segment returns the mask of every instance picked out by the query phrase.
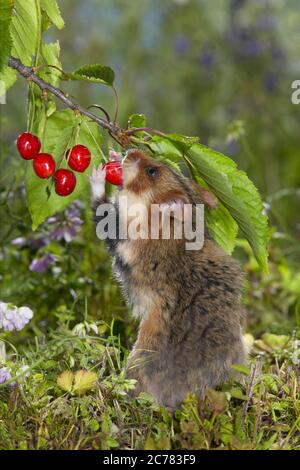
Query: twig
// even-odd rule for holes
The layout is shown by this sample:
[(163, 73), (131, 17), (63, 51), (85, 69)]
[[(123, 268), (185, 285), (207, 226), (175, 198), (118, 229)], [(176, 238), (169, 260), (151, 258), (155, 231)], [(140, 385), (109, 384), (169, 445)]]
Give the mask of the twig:
[(8, 61), (8, 65), (12, 68), (18, 71), (19, 74), (30, 81), (34, 83), (43, 91), (48, 91), (54, 95), (68, 107), (73, 110), (79, 113), (88, 117), (113, 135), (118, 135), (122, 133), (122, 129), (115, 124), (99, 117), (93, 113), (79, 105), (76, 101), (72, 99), (60, 89), (43, 80), (39, 76), (34, 73), (33, 67), (29, 67), (24, 65), (18, 58), (10, 57)]
[(243, 409), (241, 423), (242, 421), (242, 425), (244, 425), (248, 408), (253, 396), (254, 390), (255, 381), (258, 370), (260, 367), (261, 358), (258, 355), (255, 361), (255, 362), (252, 366), (251, 373), (249, 379), (249, 381), (247, 393), (248, 397), (244, 404)]
[[(163, 137), (166, 135), (159, 130), (148, 127), (124, 129), (118, 126), (115, 122), (111, 122), (96, 115), (80, 105), (67, 94), (60, 89), (45, 81), (35, 73), (40, 67), (30, 67), (23, 64), (18, 58), (10, 57), (8, 61), (9, 66), (30, 82), (34, 83), (45, 93), (49, 92), (53, 94), (69, 108), (80, 114), (87, 116), (108, 132), (115, 141), (122, 147), (127, 147), (130, 140), (130, 137), (139, 132), (146, 132)], [(110, 118), (102, 107), (96, 106), (105, 113), (106, 118)], [(116, 111), (114, 119), (116, 120), (118, 112), (118, 100), (117, 102)], [(59, 69), (55, 66), (50, 66)], [(115, 89), (114, 92), (117, 98)]]

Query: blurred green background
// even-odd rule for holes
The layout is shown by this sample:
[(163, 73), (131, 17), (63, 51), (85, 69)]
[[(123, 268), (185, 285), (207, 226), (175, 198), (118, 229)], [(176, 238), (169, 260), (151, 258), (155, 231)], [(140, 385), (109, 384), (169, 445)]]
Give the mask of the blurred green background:
[[(286, 321), (289, 315), (295, 317), (300, 289), (299, 260), (300, 202), (300, 107), (291, 103), (292, 82), (300, 77), (299, 45), (300, 41), (300, 17), (299, 2), (276, 0), (61, 0), (59, 4), (67, 26), (61, 31), (51, 29), (47, 34), (47, 41), (60, 40), (61, 58), (65, 71), (72, 70), (86, 63), (101, 63), (109, 65), (115, 70), (120, 103), (119, 121), (123, 126), (131, 113), (145, 113), (150, 126), (166, 131), (199, 136), (202, 142), (230, 156), (245, 170), (260, 190), (274, 230), (271, 246), (271, 274), (267, 279), (259, 277), (250, 254), (237, 251), (249, 273), (248, 297), (246, 302), (250, 307), (250, 322), (261, 331), (278, 321)], [(16, 136), (26, 128), (26, 82), (20, 78), (17, 85), (7, 93), (7, 105), (1, 105), (0, 207), (1, 225), (0, 229), (1, 299), (19, 304), (27, 302), (38, 310), (36, 333), (47, 327), (46, 317), (51, 309), (59, 311), (59, 317), (82, 314), (85, 296), (90, 300), (90, 313), (98, 318), (120, 317), (124, 322), (124, 305), (119, 297), (117, 286), (111, 279), (109, 258), (94, 233), (87, 202), (80, 216), (86, 222), (72, 242), (52, 239), (48, 224), (37, 234), (32, 234), (22, 186), (25, 164), (18, 158), (15, 147)], [(110, 90), (97, 85), (79, 83), (63, 85), (82, 105), (101, 104), (113, 114), (114, 102)], [(42, 260), (49, 252), (55, 257), (42, 273), (30, 268), (34, 260)], [(67, 223), (66, 215), (61, 215), (61, 224)], [(23, 245), (15, 240), (23, 237)]]

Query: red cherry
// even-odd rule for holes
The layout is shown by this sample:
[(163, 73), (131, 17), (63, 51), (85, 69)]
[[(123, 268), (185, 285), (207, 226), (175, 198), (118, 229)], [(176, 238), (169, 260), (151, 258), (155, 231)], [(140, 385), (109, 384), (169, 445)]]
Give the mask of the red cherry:
[(122, 167), (120, 162), (115, 160), (111, 161), (110, 161), (105, 165), (106, 173), (106, 180), (112, 184), (117, 185), (121, 185), (122, 183)]
[(46, 153), (39, 153), (33, 162), (33, 167), (35, 172), (39, 177), (44, 179), (48, 178), (55, 172), (55, 168), (56, 164), (55, 161), (51, 155)]
[(69, 149), (66, 154), (66, 158), (68, 158), (68, 165), (74, 170), (80, 172), (84, 172), (88, 167), (90, 163), (91, 159), (91, 154), (88, 148), (82, 145), (76, 145), (71, 149), (71, 153)]
[(54, 176), (55, 190), (58, 195), (63, 196), (67, 196), (73, 192), (75, 188), (76, 184), (76, 178), (75, 174), (71, 171), (67, 169), (59, 169), (55, 172)]
[(35, 136), (28, 132), (25, 132), (20, 135), (17, 140), (17, 147), (22, 158), (26, 160), (29, 160), (35, 158), (39, 152), (41, 147), (40, 139), (36, 136)]

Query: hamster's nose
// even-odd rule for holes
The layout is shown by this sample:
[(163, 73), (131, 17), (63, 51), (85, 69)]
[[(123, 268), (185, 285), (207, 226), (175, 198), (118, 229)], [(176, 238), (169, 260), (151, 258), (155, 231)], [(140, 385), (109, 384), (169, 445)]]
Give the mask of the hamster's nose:
[(140, 160), (138, 156), (133, 153), (135, 152), (127, 152), (122, 162), (123, 175), (123, 179), (124, 187), (126, 187), (138, 174), (138, 164)]

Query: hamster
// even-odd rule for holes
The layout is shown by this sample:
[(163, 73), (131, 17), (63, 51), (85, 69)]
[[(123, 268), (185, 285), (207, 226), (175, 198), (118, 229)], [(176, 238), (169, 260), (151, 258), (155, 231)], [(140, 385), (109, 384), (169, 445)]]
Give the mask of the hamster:
[[(178, 408), (188, 393), (203, 395), (207, 387), (213, 388), (223, 383), (231, 375), (233, 363), (245, 363), (246, 352), (242, 334), (242, 310), (240, 304), (243, 274), (239, 264), (211, 239), (205, 227), (203, 247), (197, 250), (186, 250), (186, 238), (153, 239), (131, 238), (124, 239), (112, 237), (106, 240), (107, 247), (113, 256), (113, 268), (134, 315), (139, 321), (139, 329), (136, 342), (128, 358), (126, 369), (127, 377), (136, 379), (135, 396), (143, 391), (152, 395), (157, 402), (172, 411)], [(149, 210), (152, 203), (158, 205), (163, 210), (189, 204), (195, 209), (197, 203), (213, 208), (217, 202), (210, 192), (171, 168), (136, 149), (128, 150), (123, 166), (123, 182), (111, 206), (118, 224), (125, 217), (122, 198), (127, 197), (127, 213), (134, 204), (142, 204)], [(105, 192), (105, 169), (101, 166), (94, 170), (90, 179), (94, 210), (109, 202)], [(103, 215), (95, 215), (96, 224), (103, 219)]]

